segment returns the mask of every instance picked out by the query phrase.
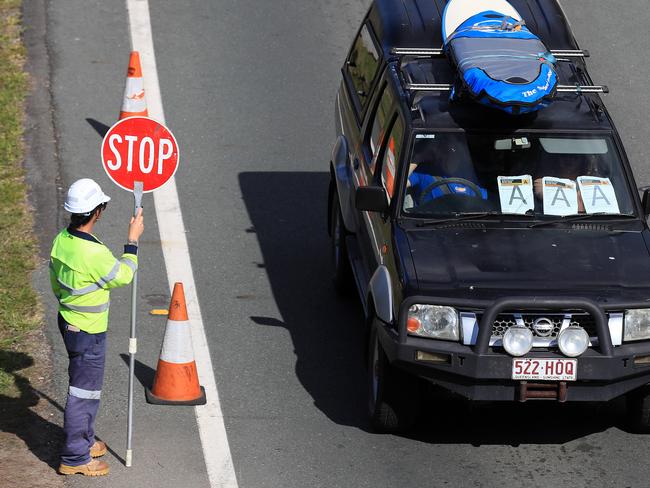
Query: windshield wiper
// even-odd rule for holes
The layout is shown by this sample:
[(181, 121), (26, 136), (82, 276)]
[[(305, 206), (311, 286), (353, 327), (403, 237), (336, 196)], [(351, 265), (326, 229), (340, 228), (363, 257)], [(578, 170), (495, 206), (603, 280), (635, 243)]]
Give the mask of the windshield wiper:
[(473, 220), (478, 220), (489, 217), (498, 216), (503, 215), (499, 212), (493, 212), (462, 213), (457, 213), (454, 217), (442, 219), (434, 220), (421, 221), (417, 223), (417, 227), (433, 226), (448, 223), (453, 223), (462, 221)]
[(607, 217), (610, 219), (619, 219), (624, 218), (629, 219), (631, 218), (635, 220), (636, 216), (627, 214), (615, 214), (600, 212), (602, 213), (598, 213), (579, 215), (574, 215), (563, 217), (559, 219), (554, 220), (537, 222), (529, 225), (528, 228), (532, 228), (553, 225), (563, 223), (568, 223), (577, 221), (586, 220), (596, 217)]

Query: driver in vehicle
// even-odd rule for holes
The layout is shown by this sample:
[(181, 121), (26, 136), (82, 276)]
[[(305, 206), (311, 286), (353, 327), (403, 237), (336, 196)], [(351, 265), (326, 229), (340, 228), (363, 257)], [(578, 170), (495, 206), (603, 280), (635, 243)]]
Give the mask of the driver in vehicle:
[[(600, 176), (598, 172), (594, 168), (595, 164), (585, 162), (585, 156), (563, 154), (547, 155), (545, 165), (537, 170), (540, 175), (550, 176), (577, 181), (579, 176)], [(541, 201), (543, 200), (543, 191), (542, 176), (534, 178), (534, 193), (536, 198)], [(581, 215), (585, 213), (585, 209), (580, 189), (577, 189), (578, 197), (578, 211)]]
[(409, 195), (413, 201), (411, 207), (422, 204), (447, 195), (459, 195), (477, 198), (476, 189), (480, 190), (480, 197), (484, 200), (488, 199), (488, 191), (477, 184), (478, 179), (474, 171), (471, 158), (466, 146), (457, 145), (441, 138), (440, 140), (422, 141), (417, 141), (409, 171), (409, 175), (407, 183), (408, 192), (407, 199)]

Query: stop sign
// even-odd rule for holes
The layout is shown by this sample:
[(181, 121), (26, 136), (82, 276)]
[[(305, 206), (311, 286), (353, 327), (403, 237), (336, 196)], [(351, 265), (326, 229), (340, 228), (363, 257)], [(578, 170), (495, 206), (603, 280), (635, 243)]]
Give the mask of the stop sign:
[(150, 192), (164, 185), (175, 173), (178, 167), (179, 159), (179, 150), (176, 140), (170, 130), (162, 124), (148, 117), (136, 116), (121, 120), (111, 127), (104, 137), (101, 148), (102, 162), (104, 169), (113, 182), (125, 190), (132, 191), (136, 180), (144, 183), (144, 192)]

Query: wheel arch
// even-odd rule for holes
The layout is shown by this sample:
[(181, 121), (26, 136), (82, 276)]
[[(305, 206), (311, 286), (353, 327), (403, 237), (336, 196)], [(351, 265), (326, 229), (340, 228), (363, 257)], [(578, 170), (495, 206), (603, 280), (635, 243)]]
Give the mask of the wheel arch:
[(375, 314), (384, 323), (390, 324), (394, 321), (393, 306), (393, 295), (392, 282), (389, 271), (385, 265), (378, 266), (370, 280), (367, 301), (368, 317), (373, 317), (370, 315), (371, 303)]
[[(346, 230), (351, 233), (355, 233), (356, 231), (354, 212), (352, 205), (352, 199), (354, 187), (350, 165), (349, 143), (344, 135), (339, 135), (332, 151), (330, 161), (330, 173), (331, 181), (335, 183), (330, 189), (330, 198), (334, 198), (334, 194), (338, 195), (344, 225)], [(328, 214), (328, 222), (331, 228), (331, 209)]]

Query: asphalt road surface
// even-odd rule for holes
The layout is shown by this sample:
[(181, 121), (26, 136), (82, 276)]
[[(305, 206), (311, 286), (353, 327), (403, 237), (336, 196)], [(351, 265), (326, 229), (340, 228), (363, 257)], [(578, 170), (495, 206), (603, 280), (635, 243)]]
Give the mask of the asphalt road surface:
[[(648, 486), (650, 437), (632, 435), (624, 430), (621, 401), (601, 406), (518, 405), (472, 408), (464, 402), (429, 403), (420, 431), (414, 438), (373, 434), (366, 419), (360, 307), (353, 301), (341, 301), (331, 288), (326, 227), (327, 163), (334, 136), (334, 99), (345, 53), (367, 7), (368, 1), (150, 0), (150, 7), (160, 83), (167, 121), (181, 145), (182, 165), (176, 176), (193, 267), (236, 475), (240, 487), (469, 487), (516, 486), (563, 487)], [(57, 169), (62, 189), (79, 177), (94, 177), (114, 198), (97, 232), (116, 253), (125, 239), (131, 196), (113, 186), (99, 167), (100, 136), (118, 117), (130, 44), (124, 0), (59, 0), (48, 3), (45, 40), (49, 55), (49, 89), (52, 100), (54, 137), (41, 141), (43, 175)], [(136, 388), (134, 468), (123, 467), (126, 399), (129, 290), (113, 293), (109, 352), (98, 433), (113, 449), (108, 458), (114, 471), (97, 486), (209, 487), (193, 409), (147, 406), (139, 383)], [(588, 63), (595, 82), (611, 86), (606, 102), (620, 130), (640, 185), (650, 184), (647, 113), (650, 108), (648, 49), (650, 16), (646, 1), (565, 0), (564, 4), (579, 43), (593, 54)], [(139, 382), (150, 385), (166, 321), (149, 315), (148, 310), (167, 306), (169, 290), (151, 198), (145, 200), (146, 232), (141, 248)], [(50, 313), (50, 334), (58, 358), (55, 364), (60, 404), (65, 400), (65, 363), (55, 325), (44, 267), (35, 279), (47, 300)], [(67, 218), (61, 210), (40, 225), (46, 242)], [(27, 36), (39, 40), (33, 31), (41, 1), (32, 0), (26, 8)], [(43, 196), (34, 195), (42, 215), (53, 214)], [(87, 479), (68, 480), (72, 486), (87, 486)]]

